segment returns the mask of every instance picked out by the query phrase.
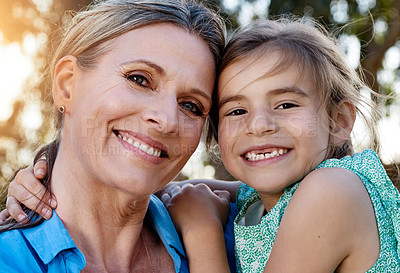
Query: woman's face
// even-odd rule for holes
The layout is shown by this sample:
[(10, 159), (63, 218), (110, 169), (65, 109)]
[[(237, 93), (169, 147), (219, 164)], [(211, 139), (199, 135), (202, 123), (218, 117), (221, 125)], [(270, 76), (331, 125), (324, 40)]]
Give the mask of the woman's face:
[(215, 80), (215, 66), (213, 56), (207, 44), (199, 38), (183, 29), (168, 23), (162, 23), (141, 27), (122, 35), (114, 40), (110, 51), (103, 56), (95, 68), (88, 70), (79, 69), (75, 76), (70, 109), (65, 118), (63, 142), (70, 143), (70, 147), (77, 156), (73, 163), (89, 177), (115, 188), (140, 196), (154, 192), (162, 187), (177, 175), (197, 147), (205, 120), (211, 106), (211, 97)]

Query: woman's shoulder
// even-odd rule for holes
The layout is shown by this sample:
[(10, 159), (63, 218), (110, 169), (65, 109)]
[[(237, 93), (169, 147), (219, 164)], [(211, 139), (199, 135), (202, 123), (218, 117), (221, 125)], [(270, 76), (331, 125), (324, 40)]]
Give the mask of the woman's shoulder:
[[(30, 257), (34, 257), (34, 254), (32, 252), (32, 248), (27, 241), (24, 236), (20, 229), (15, 229), (0, 233), (0, 266), (1, 270), (6, 270), (3, 272), (26, 272), (23, 270), (33, 270), (28, 266), (33, 265), (29, 263)], [(25, 263), (21, 263), (22, 260)]]

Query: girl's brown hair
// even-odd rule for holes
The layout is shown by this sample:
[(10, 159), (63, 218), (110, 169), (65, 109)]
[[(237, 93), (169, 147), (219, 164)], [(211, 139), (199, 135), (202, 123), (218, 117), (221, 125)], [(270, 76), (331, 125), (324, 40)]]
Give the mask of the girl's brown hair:
[[(255, 59), (260, 56), (277, 50), (282, 57), (271, 70), (273, 74), (282, 72), (294, 64), (299, 66), (299, 70), (311, 78), (315, 89), (320, 97), (321, 105), (328, 114), (334, 111), (340, 111), (339, 106), (340, 102), (347, 101), (354, 105), (358, 114), (362, 117), (368, 130), (370, 141), (370, 148), (378, 150), (378, 143), (376, 129), (376, 123), (380, 115), (373, 100), (369, 100), (360, 95), (362, 90), (368, 91), (373, 96), (379, 97), (377, 93), (373, 92), (363, 81), (361, 76), (351, 67), (340, 52), (337, 41), (321, 26), (315, 21), (310, 18), (296, 19), (280, 18), (276, 20), (264, 20), (256, 21), (234, 32), (225, 49), (219, 72), (229, 65), (244, 58), (251, 57)], [(215, 91), (213, 108), (210, 115), (209, 130), (207, 136), (207, 144), (211, 150), (214, 144), (213, 140), (218, 141), (218, 95)], [(353, 153), (353, 146), (350, 138), (339, 146), (328, 147), (327, 158), (339, 158)], [(370, 113), (363, 113), (364, 107), (370, 108)]]

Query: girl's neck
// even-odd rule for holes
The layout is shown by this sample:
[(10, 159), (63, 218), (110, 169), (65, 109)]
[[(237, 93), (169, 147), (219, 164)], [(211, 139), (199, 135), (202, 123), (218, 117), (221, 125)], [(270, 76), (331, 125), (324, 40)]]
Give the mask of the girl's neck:
[(280, 198), (283, 193), (283, 190), (282, 192), (270, 195), (264, 194), (260, 192), (259, 193), (260, 198), (264, 206), (267, 213), (276, 205)]

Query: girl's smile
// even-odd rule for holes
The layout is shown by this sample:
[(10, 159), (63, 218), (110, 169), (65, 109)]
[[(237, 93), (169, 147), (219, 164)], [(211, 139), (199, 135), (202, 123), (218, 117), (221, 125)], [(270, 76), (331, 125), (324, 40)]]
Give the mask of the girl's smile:
[(255, 147), (256, 148), (252, 148), (247, 152), (242, 155), (245, 161), (253, 162), (255, 163), (261, 161), (266, 162), (271, 161), (275, 159), (281, 159), (283, 155), (287, 154), (290, 150), (290, 149), (279, 147), (274, 147), (262, 149)]

